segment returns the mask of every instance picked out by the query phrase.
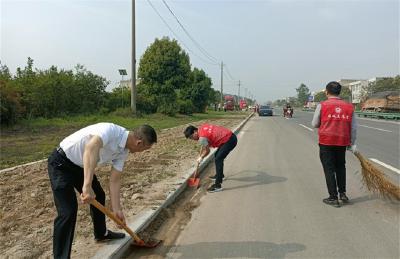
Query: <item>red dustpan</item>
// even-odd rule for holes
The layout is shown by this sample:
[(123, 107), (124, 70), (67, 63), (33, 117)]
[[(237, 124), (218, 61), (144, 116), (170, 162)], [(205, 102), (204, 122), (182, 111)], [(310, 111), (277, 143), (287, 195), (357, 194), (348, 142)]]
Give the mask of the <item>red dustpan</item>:
[(199, 163), (197, 163), (196, 171), (194, 173), (192, 177), (188, 179), (188, 186), (191, 187), (198, 187), (200, 182), (200, 178), (198, 177)]

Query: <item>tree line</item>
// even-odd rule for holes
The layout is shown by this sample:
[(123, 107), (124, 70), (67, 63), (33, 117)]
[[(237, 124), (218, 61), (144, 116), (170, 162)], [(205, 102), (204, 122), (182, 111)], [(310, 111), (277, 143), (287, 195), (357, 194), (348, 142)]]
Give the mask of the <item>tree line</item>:
[[(362, 100), (365, 101), (369, 95), (380, 92), (387, 91), (393, 91), (400, 92), (400, 74), (392, 78), (384, 78), (379, 80), (372, 84), (369, 84), (366, 88), (362, 93)], [(308, 98), (311, 94), (310, 90), (306, 85), (302, 83), (297, 89), (296, 87), (297, 97), (290, 97), (286, 99), (280, 99), (275, 101), (274, 104), (280, 106), (284, 106), (287, 102), (293, 106), (299, 106), (301, 107), (306, 104)], [(341, 92), (340, 97), (344, 100), (351, 102), (351, 90), (347, 87), (343, 87)], [(327, 98), (324, 91), (318, 91), (314, 96), (314, 102), (320, 102), (326, 100)]]
[[(33, 59), (28, 58), (27, 65), (23, 68), (17, 68), (15, 75), (12, 75), (7, 66), (0, 63), (0, 124), (13, 124), (22, 119), (29, 119), (41, 117), (47, 118), (85, 114), (108, 113), (112, 112), (124, 105), (130, 107), (131, 91), (129, 86), (121, 86), (114, 88), (111, 92), (107, 92), (106, 88), (110, 83), (107, 79), (88, 70), (83, 66), (78, 64), (73, 70), (58, 69), (55, 65), (45, 70), (34, 69)], [(139, 62), (137, 92), (137, 112), (142, 113), (154, 113), (158, 112), (172, 116), (177, 113), (188, 114), (195, 112), (205, 112), (207, 105), (217, 102), (220, 98), (220, 93), (212, 88), (211, 78), (200, 68), (191, 68), (189, 55), (180, 47), (176, 40), (171, 40), (167, 37), (160, 39), (156, 39), (146, 50)]]

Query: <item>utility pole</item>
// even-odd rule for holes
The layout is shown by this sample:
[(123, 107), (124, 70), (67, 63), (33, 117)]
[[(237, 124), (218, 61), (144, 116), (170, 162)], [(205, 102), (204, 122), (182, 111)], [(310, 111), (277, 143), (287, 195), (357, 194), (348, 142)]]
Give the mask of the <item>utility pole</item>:
[(221, 105), (225, 104), (224, 103), (223, 88), (223, 62), (221, 62)]
[(238, 98), (240, 101), (240, 83), (241, 83), (239, 79), (238, 88)]
[(132, 75), (131, 82), (131, 109), (133, 114), (136, 114), (136, 87), (136, 61), (135, 40), (135, 0), (132, 0), (132, 48), (131, 53), (132, 51), (131, 72), (131, 77)]

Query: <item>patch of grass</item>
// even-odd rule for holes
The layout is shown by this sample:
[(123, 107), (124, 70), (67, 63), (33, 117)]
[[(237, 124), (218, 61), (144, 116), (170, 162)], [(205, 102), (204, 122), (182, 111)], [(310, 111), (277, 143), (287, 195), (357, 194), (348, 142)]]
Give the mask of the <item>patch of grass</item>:
[[(239, 116), (244, 117), (248, 113), (240, 112), (222, 112), (208, 111), (207, 113), (201, 114), (193, 114), (192, 116), (178, 115), (171, 117), (160, 114), (143, 115), (137, 117), (129, 115), (122, 116), (117, 114), (101, 115), (75, 116), (48, 119), (44, 118), (39, 118), (31, 120), (24, 120), (10, 127), (1, 126), (0, 151), (0, 169), (6, 168), (46, 158), (55, 147), (57, 147), (60, 141), (67, 136), (83, 127), (100, 122), (112, 122), (128, 129), (132, 129), (143, 124), (149, 124), (157, 130), (174, 127), (180, 125), (202, 120), (235, 117)], [(128, 109), (124, 114), (130, 114)]]

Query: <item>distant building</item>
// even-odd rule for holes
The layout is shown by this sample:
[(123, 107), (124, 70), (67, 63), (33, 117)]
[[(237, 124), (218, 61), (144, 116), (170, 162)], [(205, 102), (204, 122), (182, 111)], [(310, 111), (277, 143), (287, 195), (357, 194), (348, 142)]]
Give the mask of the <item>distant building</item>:
[(350, 83), (357, 82), (355, 81), (360, 81), (360, 79), (341, 79), (337, 81), (338, 83), (344, 87), (350, 88), (349, 87)]
[(370, 87), (378, 81), (389, 78), (391, 77), (376, 77), (366, 80), (360, 80), (353, 82), (349, 83), (349, 87), (351, 92), (352, 99), (352, 103), (356, 104), (361, 103), (363, 97), (366, 97), (367, 92), (369, 87)]
[(357, 81), (349, 83), (349, 88), (351, 92), (351, 102), (355, 104), (356, 104), (360, 103), (363, 95), (365, 95), (368, 85), (368, 80), (360, 80), (358, 81)]

